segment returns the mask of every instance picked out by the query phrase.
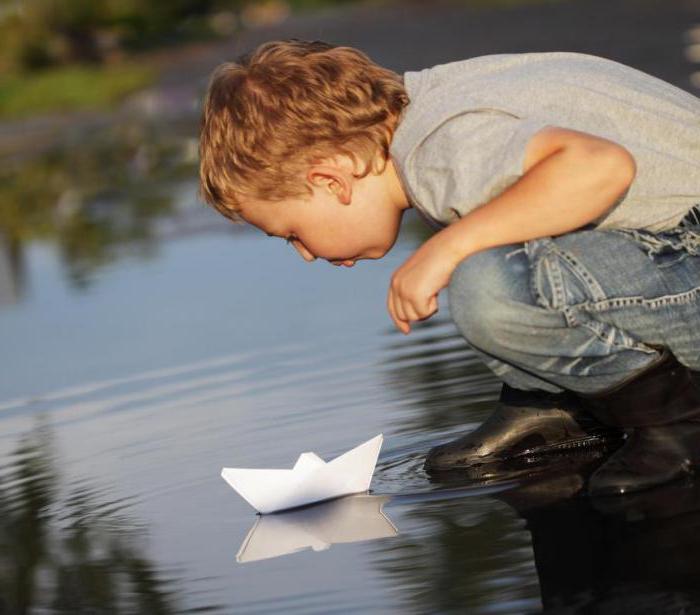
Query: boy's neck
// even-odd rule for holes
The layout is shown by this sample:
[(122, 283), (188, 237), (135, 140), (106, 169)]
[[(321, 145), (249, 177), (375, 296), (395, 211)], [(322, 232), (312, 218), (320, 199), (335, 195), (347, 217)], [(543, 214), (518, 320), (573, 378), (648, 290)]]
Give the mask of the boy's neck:
[(389, 158), (384, 173), (387, 187), (392, 204), (399, 210), (404, 210), (411, 207), (406, 191), (402, 184), (397, 170), (394, 164), (393, 159)]

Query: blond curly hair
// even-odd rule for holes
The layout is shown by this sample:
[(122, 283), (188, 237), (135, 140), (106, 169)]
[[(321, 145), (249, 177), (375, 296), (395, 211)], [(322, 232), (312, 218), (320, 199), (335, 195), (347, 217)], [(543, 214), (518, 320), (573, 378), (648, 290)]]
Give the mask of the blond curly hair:
[(364, 53), (352, 47), (336, 46), (324, 42), (291, 40), (266, 42), (236, 61), (219, 65), (213, 72), (203, 107), (200, 137), (200, 193), (203, 199), (228, 218), (240, 222), (240, 204), (248, 199), (271, 201), (310, 197), (313, 192), (306, 179), (306, 170), (315, 162), (340, 154), (348, 155), (362, 170), (355, 176), (362, 179), (372, 171), (373, 161), (379, 160), (379, 167), (375, 171), (381, 173), (389, 158), (389, 146), (401, 114), (409, 99), (400, 75), (376, 64)]

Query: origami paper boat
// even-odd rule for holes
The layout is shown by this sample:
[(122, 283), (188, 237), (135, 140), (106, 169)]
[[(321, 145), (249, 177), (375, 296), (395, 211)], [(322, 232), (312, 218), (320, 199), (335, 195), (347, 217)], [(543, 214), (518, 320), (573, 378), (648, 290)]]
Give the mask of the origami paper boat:
[(355, 493), (366, 492), (369, 488), (384, 436), (380, 434), (374, 438), (341, 455), (327, 463), (311, 451), (302, 453), (292, 469), (261, 469), (223, 468), (221, 474), (228, 484), (234, 489), (260, 513), (267, 514)]
[(301, 508), (281, 514), (259, 516), (243, 542), (235, 558), (240, 564), (289, 554), (304, 550), (323, 551), (338, 543), (348, 543), (396, 536), (398, 531), (384, 511), (382, 506), (391, 499), (387, 496), (351, 495), (309, 507)]

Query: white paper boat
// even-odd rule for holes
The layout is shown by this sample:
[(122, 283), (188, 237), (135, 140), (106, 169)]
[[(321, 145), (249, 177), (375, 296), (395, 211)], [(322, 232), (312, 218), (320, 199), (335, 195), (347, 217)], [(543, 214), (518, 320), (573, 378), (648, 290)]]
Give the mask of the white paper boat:
[(257, 469), (223, 468), (221, 474), (228, 484), (234, 489), (260, 513), (265, 514), (297, 507), (349, 494), (366, 492), (369, 488), (384, 436), (380, 434), (374, 438), (341, 455), (327, 463), (311, 451), (302, 453), (292, 469)]
[(259, 516), (243, 542), (236, 557), (240, 564), (289, 554), (308, 549), (323, 551), (338, 543), (346, 543), (371, 540), (396, 536), (398, 531), (384, 511), (382, 506), (391, 499), (387, 496), (350, 495), (313, 506), (298, 509), (279, 514)]

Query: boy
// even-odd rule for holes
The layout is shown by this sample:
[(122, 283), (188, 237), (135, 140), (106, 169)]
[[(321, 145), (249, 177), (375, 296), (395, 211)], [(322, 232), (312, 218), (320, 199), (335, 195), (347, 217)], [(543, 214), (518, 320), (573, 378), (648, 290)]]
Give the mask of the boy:
[(700, 465), (700, 218), (693, 207), (700, 202), (700, 100), (668, 83), (616, 62), (584, 54), (560, 52), (480, 56), (401, 75), (377, 65), (357, 49), (294, 39), (266, 43), (237, 62), (220, 65), (213, 75), (202, 114), (200, 179), (203, 198), (228, 218), (246, 221), (272, 236), (285, 238), (305, 260), (325, 259), (336, 265), (351, 266), (358, 260), (381, 258), (394, 244), (403, 212), (412, 206), (439, 230), (393, 274), (386, 306), (400, 331), (438, 311), (437, 292), (449, 286), (450, 313), (466, 341), (504, 383), (496, 412), (479, 429), (429, 451), (425, 469), (434, 472), (604, 443), (627, 430), (628, 440), (589, 479), (588, 492), (595, 495), (633, 491), (664, 483)]

